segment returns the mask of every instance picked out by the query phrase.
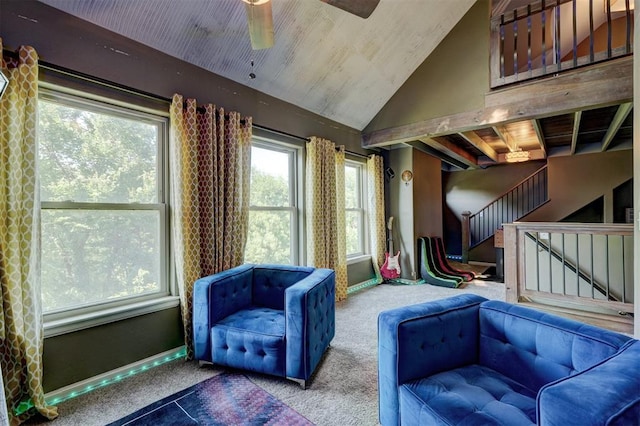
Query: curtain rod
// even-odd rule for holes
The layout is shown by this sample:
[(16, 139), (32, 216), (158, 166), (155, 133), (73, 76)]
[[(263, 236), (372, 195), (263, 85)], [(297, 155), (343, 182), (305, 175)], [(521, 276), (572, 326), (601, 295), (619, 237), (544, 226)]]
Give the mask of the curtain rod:
[[(51, 71), (67, 75), (71, 77), (78, 78), (96, 84), (138, 96), (142, 96), (152, 100), (164, 102), (170, 104), (172, 99), (137, 89), (101, 78), (44, 61), (38, 59), (38, 66)], [(259, 129), (279, 134), (307, 142), (309, 142), (310, 138), (303, 137), (257, 124), (252, 122), (252, 126)], [(3, 55), (7, 55), (17, 59), (18, 54), (14, 51), (3, 49)], [(369, 158), (369, 156), (346, 150), (345, 153), (354, 156), (364, 158)], [(202, 111), (201, 107), (197, 108)]]

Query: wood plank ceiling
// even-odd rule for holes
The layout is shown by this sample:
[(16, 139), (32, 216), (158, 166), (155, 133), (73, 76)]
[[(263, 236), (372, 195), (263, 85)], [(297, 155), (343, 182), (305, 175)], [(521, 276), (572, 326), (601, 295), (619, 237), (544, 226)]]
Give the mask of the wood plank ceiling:
[[(381, 0), (371, 15), (364, 19), (319, 0), (275, 0), (271, 2), (275, 42), (272, 48), (255, 51), (251, 49), (244, 3), (238, 0), (39, 0), (44, 3), (217, 74), (361, 131), (471, 7), (476, 0), (423, 0), (415, 1)], [(250, 80), (249, 73), (254, 73), (256, 77)]]

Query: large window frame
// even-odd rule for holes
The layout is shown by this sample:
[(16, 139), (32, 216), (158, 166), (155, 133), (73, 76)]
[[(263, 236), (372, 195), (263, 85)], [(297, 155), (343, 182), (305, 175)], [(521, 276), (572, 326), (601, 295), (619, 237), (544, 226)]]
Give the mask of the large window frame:
[(154, 203), (86, 202), (69, 200), (59, 201), (41, 201), (40, 208), (43, 214), (53, 211), (73, 210), (80, 212), (120, 212), (143, 211), (157, 212), (159, 222), (158, 235), (160, 246), (158, 250), (159, 264), (159, 290), (152, 293), (133, 295), (72, 307), (48, 311), (43, 313), (45, 337), (63, 334), (98, 325), (178, 306), (179, 300), (176, 294), (173, 265), (170, 247), (169, 203), (168, 142), (169, 120), (167, 111), (152, 110), (116, 100), (81, 92), (42, 82), (39, 88), (39, 101), (52, 102), (97, 113), (138, 121), (157, 126), (157, 140), (156, 167), (157, 195)]
[[(346, 177), (348, 167), (354, 169), (356, 173), (356, 182), (354, 190), (357, 193), (355, 198), (356, 204), (353, 206), (345, 206), (345, 214), (354, 213), (358, 215), (360, 233), (357, 235), (359, 250), (355, 252), (347, 252), (347, 259), (349, 263), (355, 262), (364, 257), (369, 255), (367, 213), (366, 209), (367, 203), (366, 164), (360, 161), (345, 159), (345, 175)], [(345, 186), (347, 183), (347, 179), (345, 179)]]
[[(252, 147), (288, 155), (289, 181), (288, 189), (289, 193), (289, 205), (285, 206), (261, 206), (250, 204), (249, 208), (250, 216), (252, 212), (287, 212), (290, 216), (289, 233), (290, 231), (290, 261), (292, 265), (298, 265), (303, 264), (305, 260), (302, 213), (303, 209), (302, 203), (303, 197), (302, 189), (303, 175), (302, 171), (303, 153), (302, 147), (298, 145), (260, 136), (253, 135), (252, 140)], [(251, 244), (250, 240), (247, 245)]]

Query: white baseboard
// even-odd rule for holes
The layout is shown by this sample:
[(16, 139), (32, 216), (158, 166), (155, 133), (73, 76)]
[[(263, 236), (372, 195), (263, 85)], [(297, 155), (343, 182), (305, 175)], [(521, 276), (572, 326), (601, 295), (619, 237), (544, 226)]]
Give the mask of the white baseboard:
[(62, 402), (92, 391), (112, 384), (131, 376), (158, 366), (184, 357), (186, 353), (185, 345), (138, 361), (81, 381), (44, 394), (46, 402), (51, 405), (56, 405)]

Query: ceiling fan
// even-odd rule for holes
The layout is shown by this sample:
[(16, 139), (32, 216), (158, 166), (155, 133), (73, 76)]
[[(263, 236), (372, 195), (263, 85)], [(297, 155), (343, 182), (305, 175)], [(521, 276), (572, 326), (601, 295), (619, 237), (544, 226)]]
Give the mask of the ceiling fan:
[[(251, 42), (253, 50), (258, 50), (272, 47), (274, 42), (273, 23), (271, 4), (271, 0), (242, 0), (245, 4), (248, 25)], [(380, 0), (319, 0), (323, 2), (358, 16), (364, 19), (368, 18), (377, 6)]]

